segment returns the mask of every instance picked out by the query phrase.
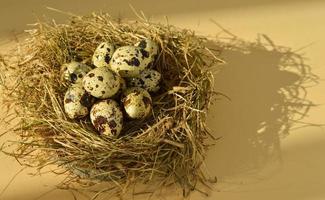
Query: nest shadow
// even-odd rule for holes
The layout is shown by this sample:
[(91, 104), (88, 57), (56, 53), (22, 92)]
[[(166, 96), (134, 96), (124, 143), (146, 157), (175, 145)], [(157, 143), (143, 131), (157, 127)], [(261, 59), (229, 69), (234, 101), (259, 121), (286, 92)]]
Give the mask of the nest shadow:
[(225, 47), (222, 56), (227, 63), (221, 72), (216, 75), (215, 90), (227, 95), (230, 99), (224, 98), (220, 98), (211, 108), (208, 124), (215, 136), (220, 139), (217, 143), (208, 153), (207, 165), (212, 174), (219, 177), (227, 177), (263, 169), (271, 163), (280, 163), (281, 159), (281, 138), (289, 134), (291, 128), (300, 121), (308, 112), (313, 105), (311, 101), (307, 99), (307, 93), (306, 88), (308, 84), (317, 83), (317, 77), (310, 72), (310, 66), (304, 63), (304, 58), (300, 55), (286, 48), (274, 46), (272, 42), (270, 46), (259, 43), (250, 43), (233, 40), (236, 44), (231, 48)]

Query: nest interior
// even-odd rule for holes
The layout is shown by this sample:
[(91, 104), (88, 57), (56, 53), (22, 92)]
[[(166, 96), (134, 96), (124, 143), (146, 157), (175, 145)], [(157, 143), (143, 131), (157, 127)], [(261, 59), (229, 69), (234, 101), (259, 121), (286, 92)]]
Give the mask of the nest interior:
[[(206, 47), (207, 39), (196, 35), (193, 31), (179, 28), (166, 24), (158, 24), (150, 22), (144, 18), (134, 21), (115, 19), (106, 13), (100, 13), (87, 16), (72, 16), (67, 24), (58, 24), (52, 21), (44, 21), (34, 24), (34, 28), (28, 31), (28, 37), (11, 56), (17, 59), (13, 62), (1, 65), (6, 75), (2, 80), (4, 99), (7, 110), (15, 109), (15, 116), (19, 117), (18, 125), (10, 131), (19, 136), (18, 140), (12, 143), (14, 150), (6, 153), (17, 158), (22, 165), (35, 167), (40, 170), (49, 165), (60, 166), (55, 173), (63, 173), (71, 178), (66, 180), (66, 184), (77, 183), (83, 181), (95, 183), (102, 182), (111, 182), (118, 190), (138, 181), (145, 183), (155, 180), (159, 180), (161, 186), (177, 182), (183, 189), (193, 190), (199, 182), (207, 182), (202, 166), (209, 144), (206, 140), (211, 137), (205, 122), (208, 108), (213, 96), (213, 78), (212, 69), (221, 61), (215, 56), (214, 51)], [(143, 38), (151, 38), (159, 44), (160, 50), (158, 57), (151, 67), (162, 74), (161, 88), (159, 92), (153, 95), (153, 112), (152, 116), (143, 120), (125, 120), (121, 137), (113, 138), (100, 136), (92, 126), (89, 119), (73, 120), (68, 119), (63, 108), (63, 98), (68, 86), (61, 78), (61, 64), (74, 60), (90, 64), (91, 57), (98, 44), (104, 41), (112, 42), (117, 46), (132, 45)]]

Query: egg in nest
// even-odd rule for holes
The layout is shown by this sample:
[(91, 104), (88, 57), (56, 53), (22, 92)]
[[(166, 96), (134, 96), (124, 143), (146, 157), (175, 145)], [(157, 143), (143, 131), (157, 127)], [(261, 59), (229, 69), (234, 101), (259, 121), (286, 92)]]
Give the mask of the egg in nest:
[(68, 117), (72, 119), (85, 117), (85, 116), (89, 114), (89, 108), (91, 107), (95, 100), (95, 98), (93, 97), (88, 93), (84, 90), (81, 84), (74, 84), (69, 88), (65, 94), (64, 99), (64, 108), (65, 112), (68, 116)]
[(94, 52), (92, 59), (93, 64), (97, 67), (108, 67), (113, 54), (115, 50), (115, 49), (114, 45), (108, 42), (102, 42), (96, 49)]
[(147, 66), (148, 65), (154, 61), (158, 54), (159, 48), (158, 44), (151, 39), (147, 38), (141, 40), (137, 43), (134, 45), (140, 48), (143, 56), (144, 56), (144, 62)]
[(81, 83), (84, 77), (92, 68), (89, 66), (83, 63), (72, 61), (73, 62), (63, 64), (61, 68), (62, 68), (63, 72), (63, 78), (68, 81), (74, 84), (75, 83)]
[(142, 119), (146, 117), (150, 114), (152, 107), (152, 100), (150, 95), (145, 89), (137, 87), (131, 87), (133, 88), (129, 88), (123, 93), (121, 102), (122, 101), (124, 108), (125, 111), (129, 118), (136, 119)]
[(145, 69), (147, 66), (146, 62), (144, 62), (144, 56), (142, 53), (141, 48), (133, 46), (124, 46), (119, 48), (114, 52), (110, 64), (110, 69), (111, 69), (118, 74), (123, 77), (134, 77), (139, 75), (141, 71)]
[(83, 85), (86, 91), (90, 93), (93, 96), (100, 99), (104, 99), (109, 98), (113, 96), (119, 91), (121, 84), (120, 82), (121, 80), (116, 73), (115, 73), (106, 67), (99, 67), (94, 69), (87, 73), (83, 80)]
[(120, 133), (123, 127), (123, 114), (117, 102), (113, 100), (109, 99), (105, 100), (102, 100), (93, 105), (90, 112), (90, 118), (93, 125), (98, 132), (103, 135), (108, 136), (118, 136)]
[(161, 75), (158, 71), (151, 69), (146, 69), (142, 71), (138, 77), (129, 78), (128, 81), (128, 86), (131, 87), (140, 87), (145, 89), (150, 92), (157, 92), (160, 88), (159, 84), (161, 79)]

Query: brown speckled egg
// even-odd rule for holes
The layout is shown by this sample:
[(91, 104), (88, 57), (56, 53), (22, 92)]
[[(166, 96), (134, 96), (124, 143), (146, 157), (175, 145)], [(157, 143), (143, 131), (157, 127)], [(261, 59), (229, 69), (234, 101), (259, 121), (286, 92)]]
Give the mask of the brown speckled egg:
[(99, 67), (92, 70), (84, 77), (83, 81), (83, 85), (86, 91), (90, 93), (91, 95), (100, 99), (105, 99), (113, 96), (119, 91), (120, 87), (120, 80), (119, 76), (109, 69), (105, 67)]
[(72, 61), (73, 62), (63, 64), (62, 66), (63, 74), (64, 79), (72, 83), (81, 83), (83, 78), (92, 68), (89, 66), (83, 63)]
[(138, 77), (129, 78), (128, 81), (128, 86), (131, 87), (140, 87), (145, 89), (150, 92), (156, 92), (158, 91), (160, 87), (159, 84), (161, 79), (161, 75), (158, 71), (150, 69), (146, 69), (142, 71)]
[(89, 112), (89, 108), (91, 107), (95, 100), (91, 95), (84, 90), (81, 84), (73, 84), (67, 91), (64, 98), (64, 109), (69, 118), (73, 119), (85, 117)]
[(109, 67), (115, 72), (121, 76), (124, 77), (134, 77), (139, 75), (141, 71), (147, 67), (147, 65), (143, 62), (144, 58), (143, 54), (142, 56), (141, 48), (133, 46), (125, 46), (118, 48), (114, 53), (111, 60), (110, 65)]
[(131, 87), (133, 88), (129, 88), (123, 93), (122, 97), (122, 101), (125, 111), (130, 118), (135, 119), (142, 119), (146, 117), (150, 114), (152, 107), (152, 100), (150, 95), (145, 89), (137, 87)]
[(146, 38), (141, 40), (137, 43), (134, 45), (136, 46), (140, 48), (141, 48), (142, 55), (144, 56), (144, 63), (147, 65), (154, 61), (155, 58), (158, 54), (159, 48), (158, 44), (151, 39)]
[(92, 60), (93, 64), (97, 67), (108, 67), (109, 65), (109, 63), (115, 50), (115, 48), (113, 44), (106, 42), (102, 42), (96, 49), (93, 55)]
[(93, 105), (90, 112), (90, 118), (93, 125), (98, 132), (103, 135), (108, 136), (118, 136), (120, 133), (122, 129), (123, 125), (123, 114), (117, 102), (113, 100), (109, 99), (105, 100), (102, 100)]

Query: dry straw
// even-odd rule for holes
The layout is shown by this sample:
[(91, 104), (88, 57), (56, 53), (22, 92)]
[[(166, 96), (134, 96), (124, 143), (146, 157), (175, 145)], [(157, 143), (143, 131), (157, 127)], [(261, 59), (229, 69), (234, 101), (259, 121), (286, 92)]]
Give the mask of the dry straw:
[[(26, 41), (21, 44), (10, 64), (3, 62), (2, 70), (6, 71), (6, 77), (1, 78), (4, 96), (3, 105), (7, 106), (7, 116), (18, 116), (19, 120), (14, 128), (10, 130), (19, 136), (19, 140), (10, 143), (14, 150), (5, 152), (10, 155), (15, 157), (22, 165), (35, 167), (40, 170), (53, 165), (58, 166), (52, 172), (61, 173), (67, 176), (61, 187), (70, 188), (74, 185), (90, 185), (106, 182), (112, 185), (103, 191), (109, 191), (115, 194), (122, 194), (128, 191), (129, 186), (139, 182), (143, 183), (156, 182), (159, 187), (176, 183), (183, 189), (184, 195), (197, 188), (198, 183), (206, 184), (208, 180), (201, 169), (209, 144), (206, 140), (211, 137), (205, 123), (208, 108), (214, 93), (212, 69), (220, 62), (212, 49), (208, 49), (206, 45), (209, 41), (204, 37), (200, 37), (190, 30), (180, 29), (170, 25), (150, 23), (143, 17), (137, 21), (129, 21), (113, 18), (107, 14), (100, 13), (87, 16), (71, 16), (68, 24), (57, 24), (53, 22), (40, 22), (34, 25), (35, 29), (28, 31), (29, 35)], [(73, 60), (89, 63), (95, 48), (101, 41), (109, 41), (119, 46), (135, 44), (139, 40), (146, 37), (155, 40), (159, 45), (161, 50), (158, 57), (153, 66), (157, 70), (162, 74), (161, 91), (153, 97), (153, 115), (147, 119), (140, 121), (125, 121), (123, 132), (119, 138), (101, 137), (93, 128), (89, 119), (77, 120), (68, 119), (63, 109), (63, 96), (69, 85), (62, 80), (60, 65)]]

